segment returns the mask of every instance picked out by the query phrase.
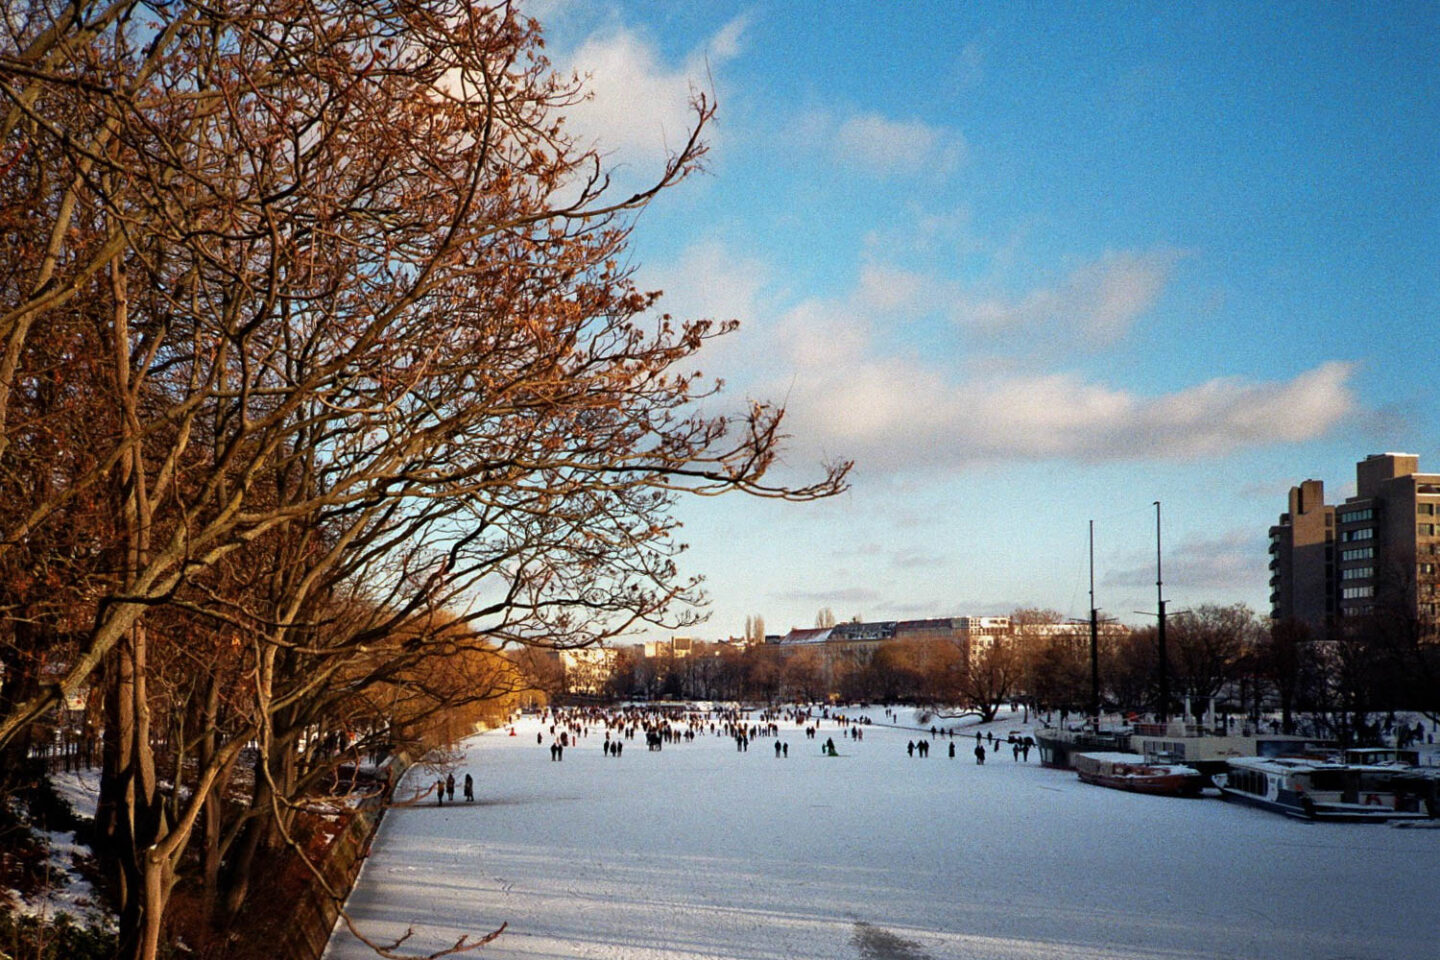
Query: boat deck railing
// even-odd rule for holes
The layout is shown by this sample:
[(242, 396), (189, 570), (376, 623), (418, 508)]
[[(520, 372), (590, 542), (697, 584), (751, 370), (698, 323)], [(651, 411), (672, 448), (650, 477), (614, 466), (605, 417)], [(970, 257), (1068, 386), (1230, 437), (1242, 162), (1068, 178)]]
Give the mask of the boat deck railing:
[(1134, 735), (1147, 737), (1174, 738), (1199, 737), (1206, 735), (1207, 729), (1203, 724), (1199, 724), (1180, 721), (1172, 721), (1167, 723), (1145, 722), (1136, 722), (1133, 727)]

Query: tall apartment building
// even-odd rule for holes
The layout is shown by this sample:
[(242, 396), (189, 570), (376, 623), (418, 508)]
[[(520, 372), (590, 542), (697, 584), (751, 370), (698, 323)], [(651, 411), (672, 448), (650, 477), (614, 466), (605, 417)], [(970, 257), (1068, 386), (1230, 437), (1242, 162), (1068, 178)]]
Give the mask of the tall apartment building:
[(1322, 480), (1309, 479), (1289, 491), (1289, 509), (1270, 530), (1269, 554), (1271, 617), (1276, 620), (1296, 620), (1306, 625), (1314, 637), (1324, 636), (1336, 611), (1334, 564), (1335, 509), (1324, 503), (1324, 485)]
[(1370, 455), (1357, 464), (1357, 494), (1334, 506), (1324, 504), (1323, 482), (1311, 479), (1290, 490), (1290, 508), (1270, 530), (1272, 618), (1292, 618), (1308, 625), (1316, 637), (1332, 636), (1334, 629), (1348, 620), (1376, 615), (1408, 617), (1434, 630), (1440, 616), (1440, 474), (1420, 474), (1418, 456), (1399, 452)]

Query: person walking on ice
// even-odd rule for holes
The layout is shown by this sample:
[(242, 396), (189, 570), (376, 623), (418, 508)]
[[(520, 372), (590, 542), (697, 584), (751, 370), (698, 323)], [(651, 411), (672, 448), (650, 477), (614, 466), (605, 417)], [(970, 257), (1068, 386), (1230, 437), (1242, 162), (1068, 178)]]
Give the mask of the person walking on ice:
[(473, 778), (468, 772), (464, 778), (463, 790), (464, 792), (464, 799), (468, 802), (474, 802), (474, 789)]

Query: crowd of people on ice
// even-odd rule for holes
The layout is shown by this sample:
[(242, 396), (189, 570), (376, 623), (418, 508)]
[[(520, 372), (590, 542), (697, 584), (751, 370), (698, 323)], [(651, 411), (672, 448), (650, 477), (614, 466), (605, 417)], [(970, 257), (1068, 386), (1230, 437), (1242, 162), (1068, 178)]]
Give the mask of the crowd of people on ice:
[[(703, 707), (697, 704), (558, 707), (544, 709), (540, 717), (542, 728), (536, 735), (536, 743), (544, 746), (548, 729), (552, 760), (563, 760), (564, 749), (589, 739), (594, 731), (606, 755), (620, 757), (625, 742), (643, 738), (650, 751), (661, 751), (666, 745), (691, 742), (704, 735), (733, 739), (737, 752), (747, 752), (753, 740), (772, 739), (775, 758), (788, 758), (790, 744), (781, 735), (789, 728), (811, 742), (820, 738), (823, 724), (837, 730), (841, 740), (864, 741), (865, 729), (874, 723), (869, 716), (823, 707), (796, 705), (750, 711), (731, 706)], [(976, 731), (976, 762), (983, 763), (986, 752), (995, 753), (1008, 744), (1015, 762), (1027, 761), (1035, 742), (1030, 736), (1013, 733), (1004, 739)], [(934, 724), (906, 744), (909, 757), (928, 757), (933, 740), (949, 738), (949, 757), (955, 757), (954, 739), (960, 731), (954, 727), (944, 729)], [(822, 755), (839, 756), (834, 737), (829, 735), (821, 745)], [(885, 717), (891, 726), (904, 727), (898, 711), (886, 708)]]
[[(590, 741), (593, 733), (606, 757), (621, 758), (626, 742), (644, 740), (649, 751), (661, 751), (666, 746), (693, 742), (702, 736), (731, 738), (738, 752), (747, 752), (752, 740), (771, 740), (776, 759), (788, 758), (791, 744), (783, 736), (787, 729), (809, 741), (818, 741), (826, 724), (844, 741), (861, 742), (873, 720), (868, 716), (820, 706), (795, 705), (752, 710), (729, 706), (688, 704), (546, 707), (539, 715), (541, 729), (535, 734), (537, 746), (548, 746), (551, 762), (563, 762), (565, 750)], [(983, 764), (988, 753), (998, 753), (1002, 745), (1009, 745), (1015, 762), (1027, 761), (1035, 740), (1013, 733), (1006, 738), (976, 731), (974, 753), (977, 764)], [(955, 758), (958, 729), (932, 725), (906, 744), (908, 757), (929, 757), (932, 742), (948, 739), (948, 756)], [(437, 803), (454, 802), (455, 780), (453, 773), (435, 784)], [(826, 736), (819, 748), (823, 756), (840, 756), (834, 735)], [(906, 728), (898, 710), (885, 709), (886, 725)], [(474, 801), (473, 778), (466, 772), (463, 782), (465, 801)], [(508, 735), (517, 735), (513, 724)]]
[(643, 738), (649, 750), (658, 751), (670, 744), (690, 742), (701, 736), (725, 737), (734, 741), (737, 752), (747, 752), (752, 741), (773, 738), (776, 757), (787, 757), (789, 744), (780, 739), (785, 728), (794, 727), (809, 740), (816, 740), (823, 722), (829, 722), (840, 728), (842, 738), (864, 739), (864, 727), (872, 722), (868, 716), (852, 716), (822, 708), (797, 706), (750, 711), (731, 706), (701, 707), (697, 705), (632, 705), (617, 707), (548, 707), (541, 715), (542, 730), (536, 734), (537, 744), (544, 745), (548, 729), (552, 759), (563, 759), (563, 749), (589, 738), (593, 730), (602, 739), (602, 748), (608, 755), (620, 756), (624, 742)]

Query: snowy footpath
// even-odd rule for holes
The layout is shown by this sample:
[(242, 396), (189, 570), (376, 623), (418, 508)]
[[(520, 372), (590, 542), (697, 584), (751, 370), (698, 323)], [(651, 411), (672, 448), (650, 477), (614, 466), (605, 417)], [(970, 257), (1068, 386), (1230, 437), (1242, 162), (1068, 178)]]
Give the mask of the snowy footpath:
[[(1295, 960), (1431, 960), (1440, 955), (1440, 831), (1300, 822), (1211, 798), (1190, 800), (1128, 794), (1080, 783), (1073, 774), (1013, 760), (1007, 746), (976, 765), (973, 733), (933, 741), (927, 758), (906, 754), (919, 730), (888, 726), (880, 709), (858, 743), (824, 720), (816, 740), (782, 723), (788, 757), (776, 757), (772, 738), (757, 738), (741, 753), (731, 738), (708, 735), (647, 752), (643, 739), (627, 741), (621, 757), (607, 755), (598, 725), (554, 762), (537, 718), (468, 740), (463, 770), (475, 775), (477, 802), (390, 810), (347, 907), (369, 938), (392, 941), (414, 927), (405, 952), (422, 954), (509, 924), (502, 937), (469, 956), (492, 958), (867, 960), (1178, 958)], [(368, 960), (375, 955), (340, 926), (331, 940), (327, 960)], [(1019, 726), (1009, 719), (985, 727), (1001, 736)], [(824, 738), (834, 737), (840, 756), (821, 756)]]

